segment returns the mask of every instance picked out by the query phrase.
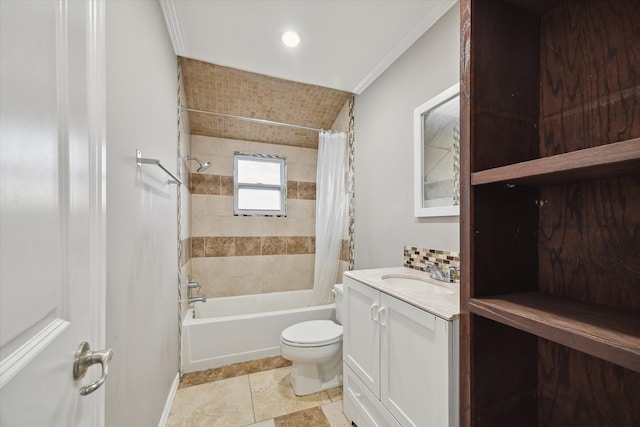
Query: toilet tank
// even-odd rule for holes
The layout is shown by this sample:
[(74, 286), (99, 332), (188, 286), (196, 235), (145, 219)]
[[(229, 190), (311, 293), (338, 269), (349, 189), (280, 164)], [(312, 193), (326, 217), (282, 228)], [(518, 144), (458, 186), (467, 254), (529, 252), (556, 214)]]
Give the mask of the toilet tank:
[(343, 305), (343, 284), (335, 284), (333, 287), (333, 291), (335, 296), (336, 314), (336, 320), (342, 325)]

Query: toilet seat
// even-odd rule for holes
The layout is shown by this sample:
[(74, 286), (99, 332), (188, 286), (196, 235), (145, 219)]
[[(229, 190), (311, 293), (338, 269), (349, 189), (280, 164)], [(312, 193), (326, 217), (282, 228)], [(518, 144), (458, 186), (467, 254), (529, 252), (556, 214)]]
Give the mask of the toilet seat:
[(291, 326), (282, 331), (281, 337), (281, 341), (285, 344), (296, 347), (316, 347), (330, 345), (342, 340), (343, 331), (343, 327), (330, 320), (313, 320), (299, 323)]

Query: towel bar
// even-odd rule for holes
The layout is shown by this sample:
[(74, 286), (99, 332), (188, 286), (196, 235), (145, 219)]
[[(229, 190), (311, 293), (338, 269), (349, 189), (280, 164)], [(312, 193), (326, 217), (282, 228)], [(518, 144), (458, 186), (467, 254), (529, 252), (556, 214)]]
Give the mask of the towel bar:
[(140, 150), (136, 150), (136, 163), (139, 165), (144, 164), (154, 164), (158, 166), (171, 177), (173, 181), (169, 181), (170, 184), (183, 184), (183, 182), (175, 175), (164, 166), (158, 159), (142, 158)]

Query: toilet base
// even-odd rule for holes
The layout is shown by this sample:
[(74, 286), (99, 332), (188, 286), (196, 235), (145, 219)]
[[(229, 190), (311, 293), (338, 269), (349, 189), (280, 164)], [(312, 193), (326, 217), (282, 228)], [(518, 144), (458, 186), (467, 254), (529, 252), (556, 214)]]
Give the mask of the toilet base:
[(296, 396), (304, 396), (332, 388), (341, 386), (343, 381), (342, 364), (342, 354), (340, 353), (328, 362), (320, 364), (316, 363), (298, 362), (293, 361), (291, 370), (290, 383)]

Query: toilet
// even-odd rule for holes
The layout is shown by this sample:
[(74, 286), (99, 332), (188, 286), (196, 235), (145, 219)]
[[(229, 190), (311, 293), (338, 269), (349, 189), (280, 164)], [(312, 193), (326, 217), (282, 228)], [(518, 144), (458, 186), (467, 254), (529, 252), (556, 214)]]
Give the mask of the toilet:
[(310, 394), (342, 385), (342, 344), (343, 328), (341, 324), (342, 320), (343, 300), (343, 284), (337, 284), (332, 288), (335, 295), (337, 323), (331, 320), (317, 320), (307, 321), (295, 324), (283, 330), (280, 339), (280, 347), (282, 356), (292, 362), (290, 382), (295, 394), (301, 396)]

